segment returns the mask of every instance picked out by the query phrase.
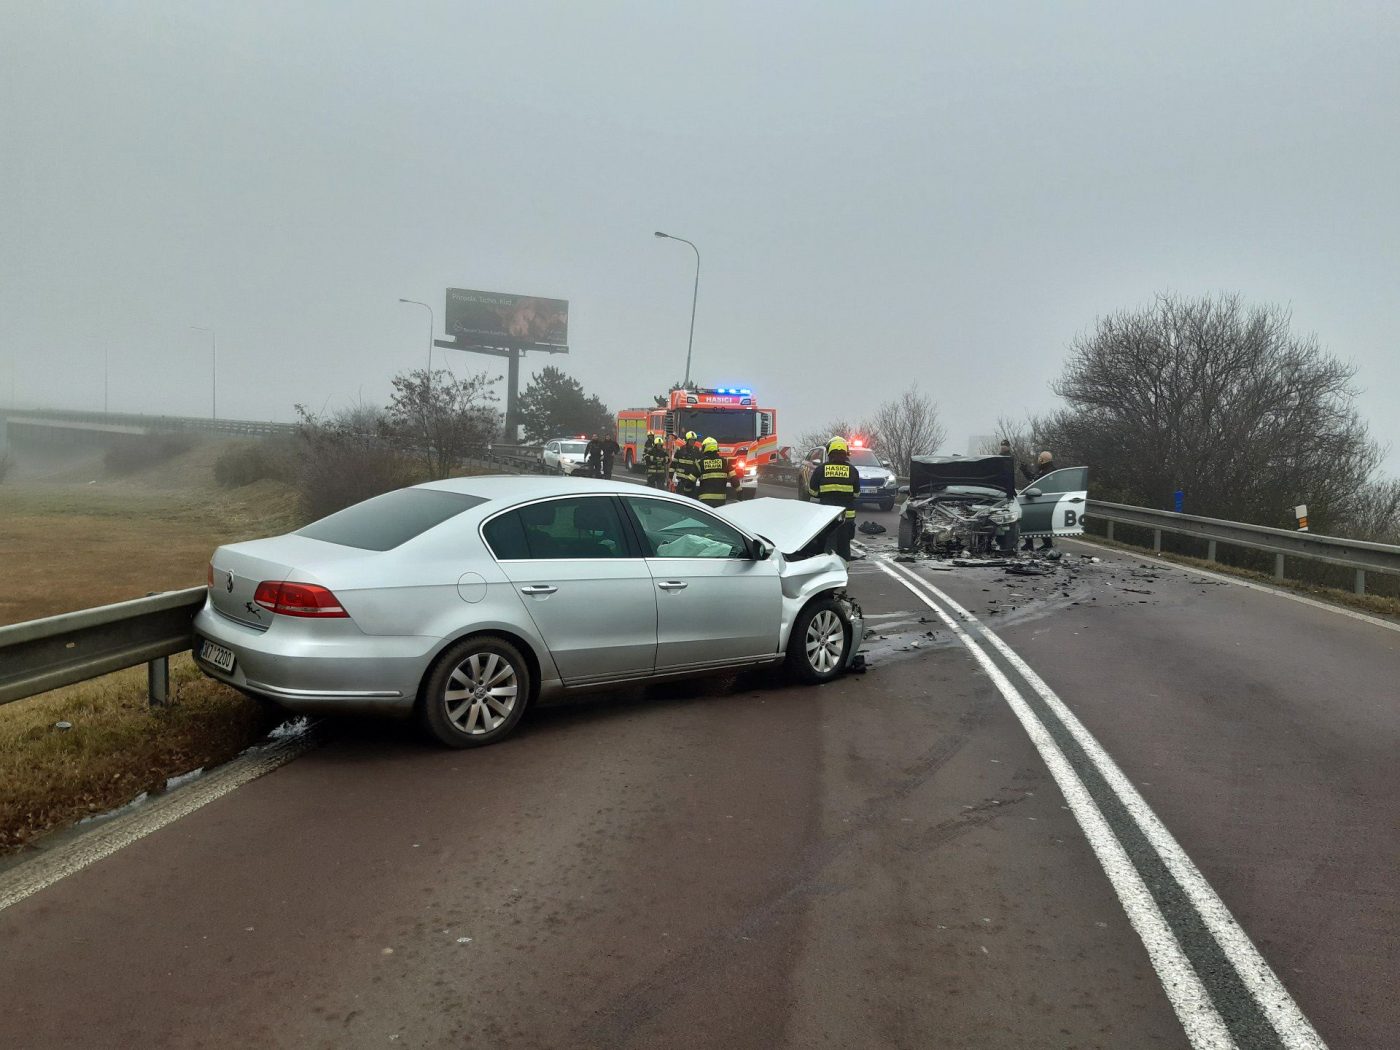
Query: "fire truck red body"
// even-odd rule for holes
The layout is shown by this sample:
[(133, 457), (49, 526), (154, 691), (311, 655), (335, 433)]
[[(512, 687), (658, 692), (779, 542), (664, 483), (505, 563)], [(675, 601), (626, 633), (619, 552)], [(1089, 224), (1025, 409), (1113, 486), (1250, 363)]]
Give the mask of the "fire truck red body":
[(630, 471), (643, 470), (643, 450), (647, 431), (663, 434), (668, 450), (673, 453), (683, 442), (685, 433), (693, 430), (700, 438), (715, 437), (721, 454), (732, 461), (741, 478), (741, 495), (747, 498), (756, 493), (758, 465), (769, 461), (778, 451), (776, 409), (758, 407), (757, 400), (748, 388), (678, 388), (670, 390), (665, 407), (621, 410), (617, 415), (617, 439), (624, 462)]

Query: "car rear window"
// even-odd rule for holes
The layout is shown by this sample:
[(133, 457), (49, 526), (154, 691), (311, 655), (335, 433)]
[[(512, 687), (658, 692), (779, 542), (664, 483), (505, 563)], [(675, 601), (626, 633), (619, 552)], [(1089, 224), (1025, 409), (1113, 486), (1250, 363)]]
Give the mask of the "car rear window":
[(409, 488), (386, 493), (333, 514), (301, 529), (297, 534), (331, 543), (368, 550), (385, 551), (395, 548), (461, 512), (486, 502), (483, 498), (467, 494), (428, 489)]

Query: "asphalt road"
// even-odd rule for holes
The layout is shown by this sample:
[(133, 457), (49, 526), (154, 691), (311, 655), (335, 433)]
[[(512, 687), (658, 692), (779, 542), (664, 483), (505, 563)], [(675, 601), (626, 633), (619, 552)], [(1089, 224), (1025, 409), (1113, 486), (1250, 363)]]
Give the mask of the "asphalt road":
[[(1236, 953), (1170, 895), (1190, 880), (1147, 872), (1142, 900), (1127, 885), (1154, 855), (1133, 837), (1152, 822), (1123, 809), (1029, 683), (983, 632), (999, 635), (1095, 737), (1222, 901), (1330, 1047), (1394, 1046), (1400, 968), (1396, 694), (1400, 633), (1255, 591), (1207, 582), (1133, 558), (1070, 559), (1051, 577), (1014, 578), (988, 568), (946, 573), (882, 561), (877, 537), (851, 584), (871, 618), (870, 671), (814, 690), (748, 677), (600, 698), (572, 709), (535, 712), (509, 742), (471, 754), (439, 751), (402, 725), (336, 722), (323, 746), (0, 912), (0, 1046), (909, 1047), (1181, 1047), (1211, 1045), (1211, 1015), (1235, 1046), (1292, 1046), (1268, 1022)], [(1107, 837), (1084, 817), (1077, 776), (1106, 820)], [(916, 581), (925, 579), (970, 615), (962, 615)], [(1130, 868), (1113, 869), (1118, 841)], [(1173, 951), (1195, 971), (1172, 971)]]

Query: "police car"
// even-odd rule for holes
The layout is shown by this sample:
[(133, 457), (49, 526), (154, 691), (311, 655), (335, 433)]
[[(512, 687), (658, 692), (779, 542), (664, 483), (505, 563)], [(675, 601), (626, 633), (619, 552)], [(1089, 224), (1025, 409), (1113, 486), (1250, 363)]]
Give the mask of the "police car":
[[(888, 460), (883, 459), (872, 449), (865, 446), (859, 438), (849, 441), (848, 460), (856, 469), (860, 478), (860, 492), (856, 504), (876, 504), (882, 512), (893, 510), (898, 494), (898, 486), (895, 473)], [(799, 468), (797, 487), (798, 498), (805, 501), (810, 498), (808, 485), (813, 472), (820, 469), (826, 458), (825, 445), (809, 448)]]

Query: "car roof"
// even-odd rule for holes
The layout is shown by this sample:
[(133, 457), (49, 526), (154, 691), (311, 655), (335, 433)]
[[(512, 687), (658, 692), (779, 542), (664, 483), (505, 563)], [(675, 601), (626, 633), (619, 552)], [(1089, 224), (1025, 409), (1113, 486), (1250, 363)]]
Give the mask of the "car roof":
[(670, 495), (634, 484), (604, 480), (520, 475), (480, 475), (454, 478), (426, 483), (413, 487), (466, 494), (495, 502), (518, 502), (558, 495), (614, 494), (647, 495)]

